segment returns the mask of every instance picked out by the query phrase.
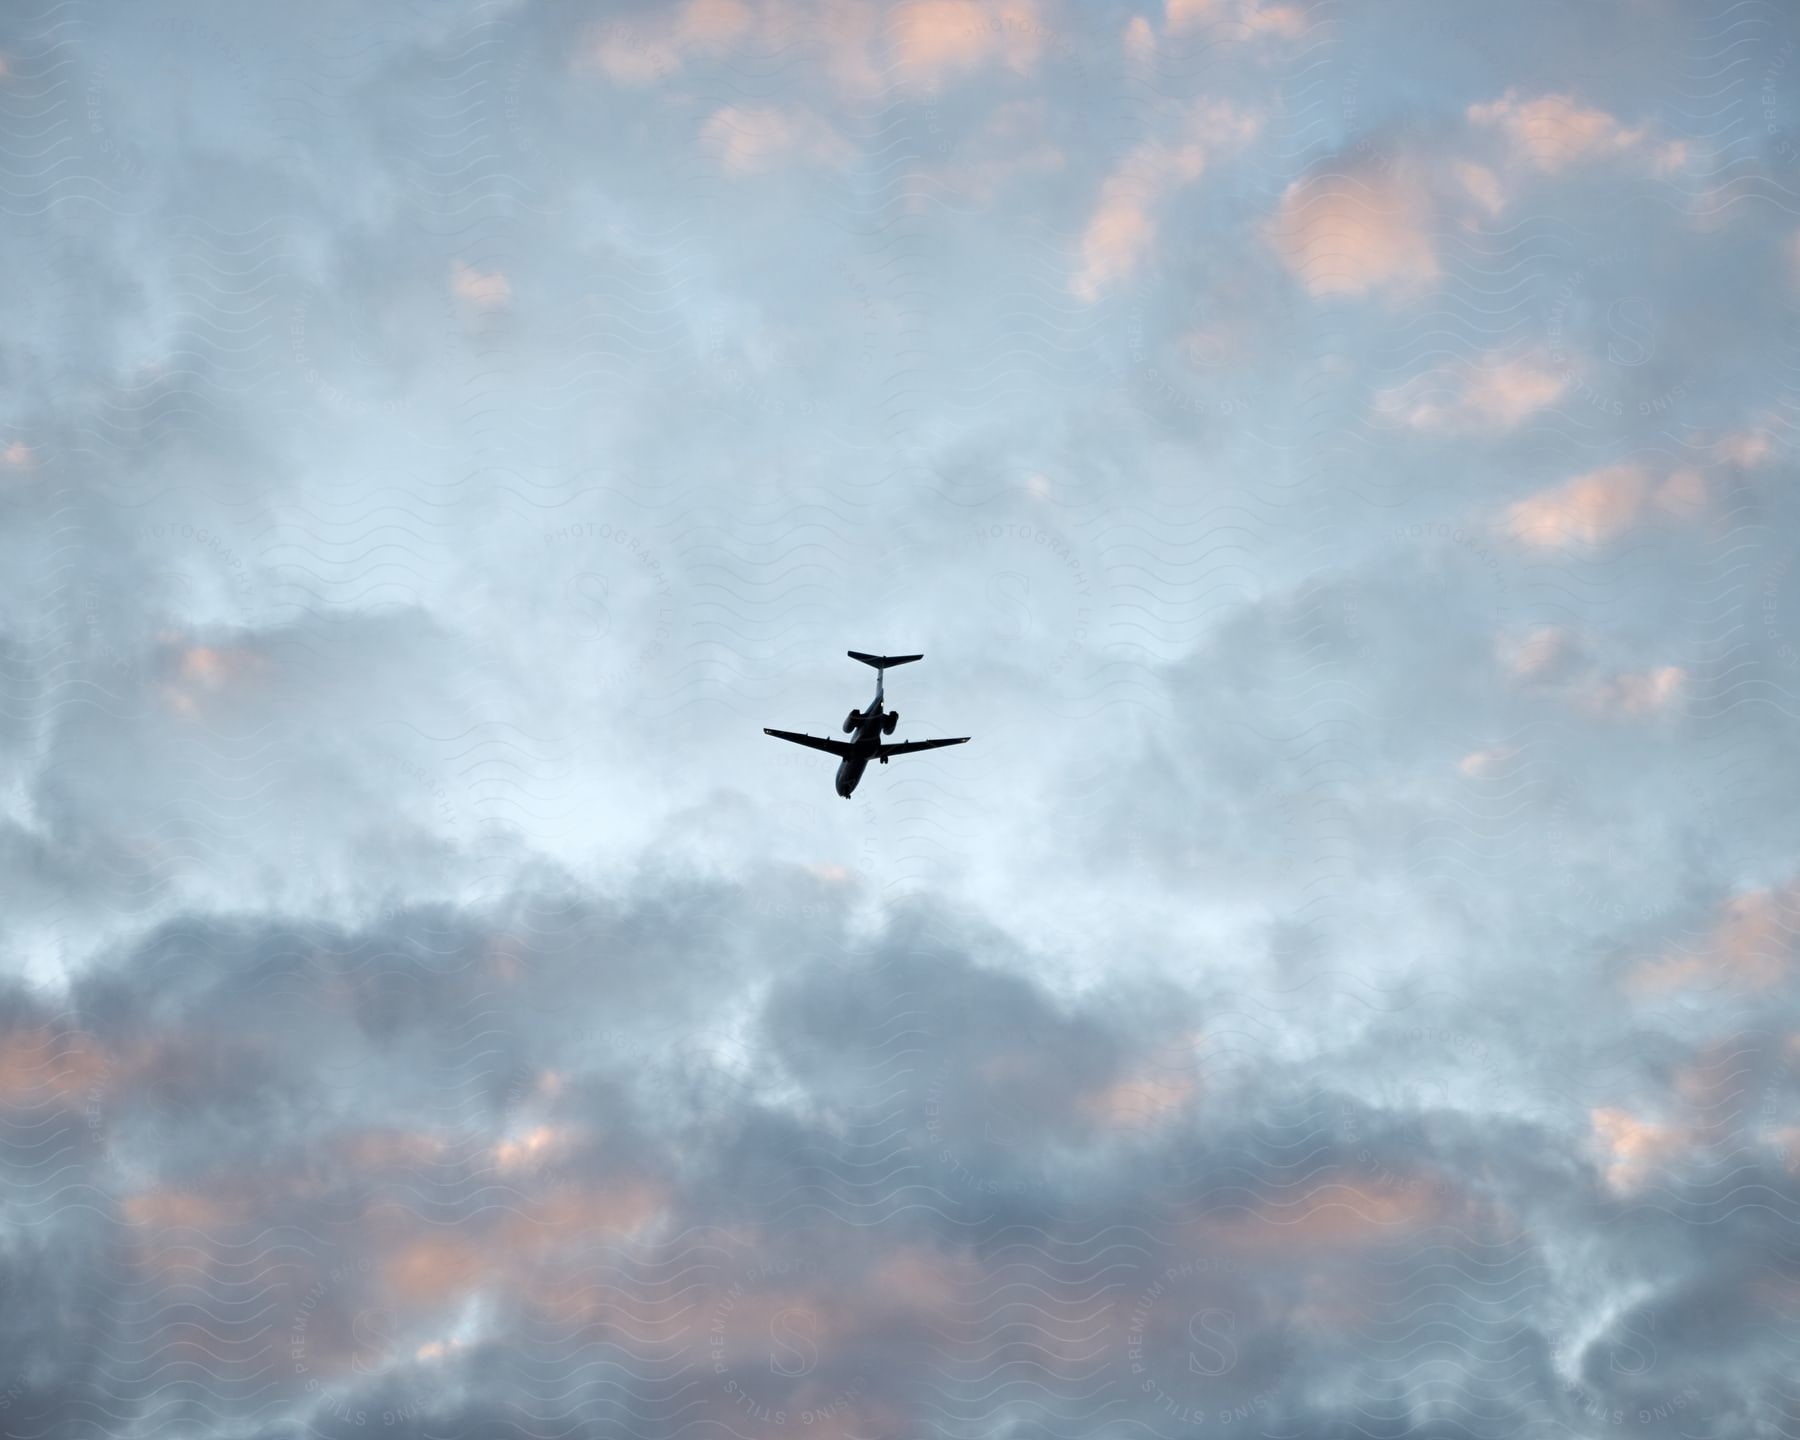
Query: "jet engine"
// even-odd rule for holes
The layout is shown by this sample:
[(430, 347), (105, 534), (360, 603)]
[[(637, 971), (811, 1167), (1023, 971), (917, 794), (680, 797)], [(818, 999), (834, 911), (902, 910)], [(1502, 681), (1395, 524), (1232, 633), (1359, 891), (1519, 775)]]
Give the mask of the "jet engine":
[(883, 734), (892, 735), (895, 731), (898, 721), (898, 711), (890, 711), (885, 715), (883, 723)]
[(863, 718), (860, 711), (852, 708), (843, 724), (844, 733), (851, 733), (855, 731)]

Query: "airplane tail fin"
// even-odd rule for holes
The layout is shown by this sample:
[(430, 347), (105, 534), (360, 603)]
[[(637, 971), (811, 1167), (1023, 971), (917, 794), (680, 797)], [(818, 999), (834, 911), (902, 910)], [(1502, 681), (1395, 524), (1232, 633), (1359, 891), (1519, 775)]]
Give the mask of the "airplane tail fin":
[(880, 670), (922, 659), (923, 655), (887, 656), (879, 656), (850, 651), (848, 656)]

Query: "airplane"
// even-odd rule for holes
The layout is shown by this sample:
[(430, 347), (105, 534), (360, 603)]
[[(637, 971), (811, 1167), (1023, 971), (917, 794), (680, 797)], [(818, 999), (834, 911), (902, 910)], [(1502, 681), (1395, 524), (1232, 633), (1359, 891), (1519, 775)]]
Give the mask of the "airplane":
[(878, 669), (877, 689), (871, 706), (867, 711), (851, 710), (843, 723), (843, 730), (855, 737), (847, 742), (764, 727), (764, 734), (839, 756), (841, 762), (836, 773), (836, 791), (842, 798), (850, 798), (871, 758), (885, 765), (892, 756), (966, 743), (971, 737), (948, 738), (886, 744), (879, 737), (893, 734), (899, 718), (898, 711), (883, 711), (883, 682), (885, 669), (922, 659), (923, 655), (877, 656), (849, 650), (849, 657)]

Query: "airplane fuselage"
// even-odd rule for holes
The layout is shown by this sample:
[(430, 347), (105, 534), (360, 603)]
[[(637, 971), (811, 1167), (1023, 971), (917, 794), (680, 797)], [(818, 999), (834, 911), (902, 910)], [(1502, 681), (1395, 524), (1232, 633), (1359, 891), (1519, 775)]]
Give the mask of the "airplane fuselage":
[(842, 759), (836, 773), (836, 791), (841, 797), (849, 798), (859, 782), (869, 761), (877, 756), (881, 745), (885, 715), (882, 692), (879, 682), (876, 697), (868, 708), (861, 712), (861, 718), (849, 742), (853, 747), (852, 753)]

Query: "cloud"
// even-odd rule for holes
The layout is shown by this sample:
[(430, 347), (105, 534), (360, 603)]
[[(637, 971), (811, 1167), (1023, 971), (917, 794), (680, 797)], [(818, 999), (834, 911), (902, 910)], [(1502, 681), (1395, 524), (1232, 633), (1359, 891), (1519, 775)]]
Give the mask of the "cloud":
[(1070, 284), (1076, 297), (1089, 303), (1138, 270), (1153, 253), (1158, 239), (1158, 210), (1172, 192), (1200, 178), (1213, 151), (1241, 146), (1253, 138), (1260, 128), (1259, 118), (1226, 103), (1204, 102), (1188, 106), (1178, 119), (1172, 139), (1147, 141), (1134, 149), (1104, 181), (1096, 209), (1086, 225), (1080, 245), (1081, 263)]
[(1631, 716), (1643, 715), (1667, 708), (1681, 695), (1687, 676), (1682, 667), (1663, 665), (1639, 672), (1622, 672), (1595, 682), (1588, 688), (1585, 698), (1589, 706), (1601, 714)]
[(1172, 36), (1202, 27), (1227, 26), (1244, 29), (1255, 35), (1275, 35), (1290, 39), (1304, 33), (1309, 23), (1305, 10), (1299, 6), (1267, 3), (1263, 0), (1167, 0), (1165, 11), (1166, 28)]
[(689, 0), (683, 5), (644, 10), (634, 17), (589, 25), (578, 53), (577, 65), (599, 71), (618, 84), (639, 88), (671, 82), (697, 63), (715, 61), (754, 46), (772, 54), (816, 44), (835, 90), (852, 98), (876, 95), (896, 80), (922, 93), (935, 94), (952, 82), (1000, 65), (1020, 75), (1034, 71), (1049, 47), (1066, 44), (1047, 23), (1036, 0), (1004, 0), (994, 5), (972, 0), (911, 0), (896, 6), (878, 6), (863, 0), (814, 0), (796, 5), (777, 0)]
[(1761, 466), (1774, 451), (1774, 441), (1768, 429), (1735, 432), (1722, 436), (1716, 443), (1716, 452), (1722, 463), (1747, 468)]
[(1471, 752), (1458, 761), (1458, 772), (1469, 778), (1484, 777), (1503, 771), (1511, 760), (1519, 753), (1515, 747), (1497, 746)]
[(702, 139), (730, 175), (741, 177), (765, 173), (788, 161), (805, 165), (838, 166), (847, 163), (853, 153), (850, 144), (816, 113), (804, 108), (784, 109), (772, 106), (727, 106), (710, 116), (702, 129)]
[(1509, 202), (1510, 197), (1499, 177), (1488, 167), (1465, 161), (1453, 164), (1451, 173), (1463, 190), (1490, 217), (1499, 215)]
[(1752, 992), (1767, 992), (1784, 981), (1790, 972), (1800, 929), (1800, 883), (1781, 886), (1756, 888), (1731, 896), (1720, 906), (1706, 937), (1697, 947), (1683, 946), (1639, 966), (1631, 975), (1630, 988), (1639, 995), (1653, 995), (1697, 986), (1710, 987), (1726, 981)]
[(453, 261), (451, 267), (451, 291), (457, 298), (481, 309), (499, 309), (510, 303), (513, 293), (507, 277), (499, 270), (482, 272), (459, 261)]
[(744, 0), (687, 0), (680, 4), (646, 10), (631, 18), (593, 22), (575, 56), (578, 66), (596, 68), (619, 84), (639, 89), (671, 79), (696, 59), (721, 57), (752, 30), (756, 13)]
[(887, 31), (897, 72), (909, 84), (930, 92), (942, 86), (948, 79), (999, 62), (1019, 73), (1033, 68), (1043, 52), (1048, 32), (1035, 0), (1004, 0), (990, 5), (979, 0), (905, 0), (889, 12)]
[[(1777, 1218), (1800, 1212), (1800, 1173), (1776, 1149), (1799, 1094), (1785, 642), (1800, 632), (1785, 449), (1787, 312), (1755, 284), (1793, 230), (1779, 206), (1737, 205), (1712, 229), (1681, 206), (1619, 204), (1601, 182), (1731, 156), (1745, 197), (1774, 155), (1753, 116), (1679, 95), (1681, 28), (1648, 23), (1603, 55), (1570, 7), (1490, 8), (1445, 29), (1429, 7), (1341, 7), (1311, 45), (1298, 6), (632, 4), (384, 8), (350, 24), (265, 6), (218, 36), (129, 7), (95, 7), (53, 47), (0, 35), (23, 103), (63, 71), (82, 78), (81, 142), (11, 166), (5, 439), (0, 467), (0, 1174), (0, 1431), (423, 1439), (631, 1433), (1337, 1435), (1363, 1430), (1680, 1434), (1781, 1429), (1791, 1303)], [(832, 731), (857, 695), (840, 652), (881, 638), (931, 657), (896, 689), (904, 734), (974, 733), (954, 765), (896, 763), (839, 801), (824, 758), (767, 742), (762, 723)], [(1544, 171), (1503, 119), (1464, 125), (1475, 49), (1534, 97), (1582, 72), (1618, 115), (1712, 118)], [(1660, 333), (1572, 404), (1543, 373), (1544, 301), (1649, 298)], [(1369, 399), (1380, 416), (1451, 443), (1384, 445)]]
[[(1632, 152), (1642, 144), (1648, 131), (1643, 127), (1630, 128), (1605, 111), (1583, 106), (1568, 95), (1548, 94), (1528, 99), (1510, 87), (1499, 99), (1469, 105), (1466, 114), (1472, 124), (1497, 131), (1506, 140), (1515, 159), (1542, 173), (1558, 173), (1576, 165)], [(1657, 153), (1661, 160), (1669, 159), (1666, 151)]]
[(1436, 285), (1439, 269), (1433, 233), (1434, 210), (1425, 187), (1405, 165), (1386, 165), (1362, 158), (1297, 180), (1288, 186), (1266, 232), (1270, 245), (1310, 295), (1318, 297), (1381, 295), (1396, 302), (1418, 298)]
[(1605, 1181), (1615, 1192), (1630, 1193), (1642, 1188), (1663, 1165), (1686, 1150), (1691, 1142), (1681, 1127), (1645, 1120), (1618, 1108), (1603, 1107), (1593, 1110), (1591, 1117), (1595, 1139), (1605, 1166)]
[(1575, 647), (1566, 627), (1545, 625), (1533, 628), (1522, 635), (1501, 637), (1498, 648), (1502, 663), (1508, 672), (1517, 678), (1530, 679), (1549, 676), (1559, 669), (1574, 653)]
[(83, 1104), (97, 1094), (113, 1077), (113, 1065), (88, 1036), (32, 1024), (0, 1032), (0, 1106), (51, 1105), (67, 1106)]
[(1707, 507), (1710, 492), (1703, 473), (1692, 469), (1674, 470), (1658, 482), (1642, 466), (1626, 463), (1587, 472), (1507, 507), (1502, 520), (1503, 531), (1522, 544), (1535, 549), (1594, 548), (1616, 538), (1650, 512), (1691, 519)]
[(1529, 359), (1487, 355), (1469, 363), (1448, 366), (1377, 393), (1375, 411), (1384, 418), (1417, 430), (1460, 434), (1508, 432), (1562, 397), (1568, 388), (1568, 377)]

